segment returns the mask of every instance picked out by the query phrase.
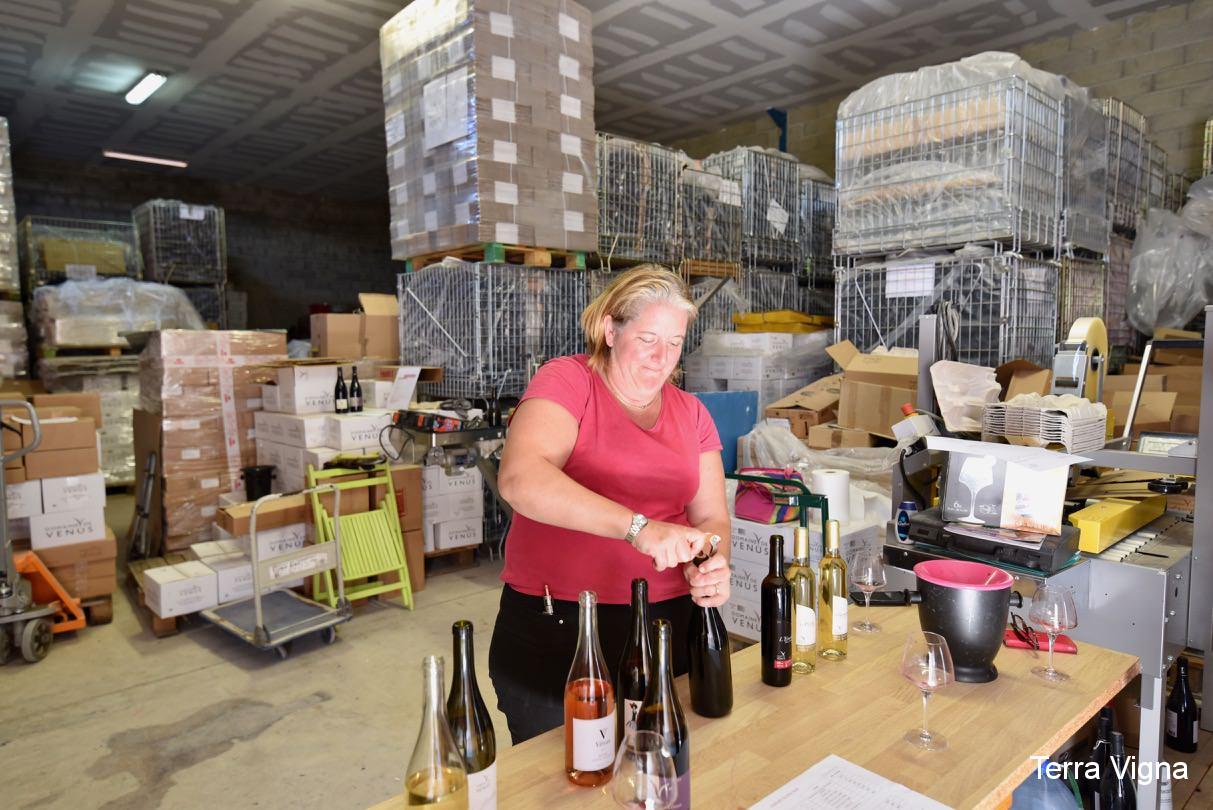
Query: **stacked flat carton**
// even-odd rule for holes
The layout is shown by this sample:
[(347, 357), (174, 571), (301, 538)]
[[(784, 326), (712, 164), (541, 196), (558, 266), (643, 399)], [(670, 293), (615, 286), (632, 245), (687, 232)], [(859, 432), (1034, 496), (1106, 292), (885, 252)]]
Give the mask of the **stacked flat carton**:
[(803, 357), (794, 350), (798, 348), (807, 348), (816, 339), (810, 334), (778, 333), (711, 332), (706, 334), (700, 348), (684, 358), (685, 389), (696, 392), (752, 390), (758, 392), (758, 406), (760, 410), (802, 388), (814, 377), (825, 373), (827, 366), (809, 367), (802, 364)]
[(483, 541), (484, 501), (482, 475), (476, 467), (446, 469), (442, 466), (432, 465), (422, 467), (423, 529), (424, 549), (428, 552), (479, 546)]
[[(98, 397), (42, 395), (36, 407), (43, 435), (38, 450), (14, 461), (5, 470), (9, 534), (19, 547), (30, 547), (71, 595), (80, 599), (90, 599), (111, 594), (115, 587), (116, 539), (105, 523), (106, 488), (100, 465), (97, 425), (101, 419)], [(4, 447), (6, 453), (31, 444), (34, 432), (23, 411), (5, 414)]]
[(256, 463), (254, 414), (262, 409), (261, 385), (275, 377), (277, 371), (269, 365), (286, 359), (284, 334), (266, 332), (165, 330), (152, 335), (140, 359), (140, 409), (134, 413), (136, 455), (142, 476), (143, 461), (150, 450), (159, 453), (159, 466), (151, 518), (153, 532), (161, 526), (166, 550), (181, 550), (196, 542), (210, 540), (221, 494), (241, 488), (241, 468)]
[(380, 31), (393, 258), (401, 259), (488, 242), (590, 251), (597, 248), (597, 216), (591, 14), (570, 0), (417, 0), (386, 23)]

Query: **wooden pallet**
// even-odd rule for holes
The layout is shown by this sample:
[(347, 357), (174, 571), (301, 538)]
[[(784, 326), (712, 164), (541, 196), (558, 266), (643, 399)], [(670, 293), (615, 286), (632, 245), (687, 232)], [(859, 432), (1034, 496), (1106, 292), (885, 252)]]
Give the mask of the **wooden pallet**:
[(129, 347), (111, 346), (89, 347), (38, 346), (38, 357), (47, 359), (58, 357), (87, 357), (91, 356), (110, 357), (119, 357), (125, 354), (133, 354)]
[(426, 254), (406, 260), (406, 272), (412, 272), (443, 261), (447, 256), (470, 262), (486, 262), (516, 264), (526, 266), (571, 269), (583, 269), (587, 267), (586, 252), (546, 248), (516, 246), (499, 243), (483, 243)]
[(113, 598), (111, 594), (82, 600), (82, 607), (85, 612), (88, 626), (111, 624), (113, 620)]
[(160, 618), (147, 607), (142, 578), (147, 569), (187, 561), (186, 555), (178, 552), (159, 557), (131, 562), (129, 566), (128, 583), (138, 610), (144, 614), (154, 635), (159, 639), (176, 634), (179, 630), (178, 617)]
[(679, 271), (685, 278), (704, 277), (729, 278), (739, 282), (741, 277), (741, 264), (736, 262), (726, 262), (690, 259), (684, 259), (679, 266)]

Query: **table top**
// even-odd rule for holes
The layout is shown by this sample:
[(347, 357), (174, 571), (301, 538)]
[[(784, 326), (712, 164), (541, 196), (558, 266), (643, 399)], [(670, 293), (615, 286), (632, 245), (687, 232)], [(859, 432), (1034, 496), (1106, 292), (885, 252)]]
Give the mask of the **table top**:
[[(1031, 667), (1044, 663), (1048, 654), (1003, 648), (996, 659), (1000, 677), (988, 684), (950, 684), (930, 699), (930, 728), (946, 737), (949, 746), (942, 752), (922, 752), (902, 740), (904, 732), (921, 724), (921, 693), (898, 674), (906, 635), (920, 630), (916, 607), (874, 608), (871, 617), (883, 627), (879, 634), (850, 634), (848, 659), (838, 662), (819, 660), (815, 674), (795, 676), (791, 686), (778, 689), (761, 684), (759, 644), (733, 654), (734, 708), (727, 718), (701, 718), (691, 710), (686, 677), (678, 678), (677, 688), (690, 728), (693, 805), (697, 808), (738, 808), (753, 804), (832, 753), (954, 808), (995, 807), (1036, 768), (1030, 757), (1051, 755), (1140, 671), (1136, 657), (1083, 643), (1077, 655), (1058, 655), (1055, 665), (1072, 677), (1064, 683), (1050, 683), (1030, 674)], [(559, 728), (498, 753), (499, 806), (505, 808), (610, 808), (615, 806), (603, 789), (571, 786), (564, 775), (564, 729)], [(374, 809), (402, 807), (402, 796), (378, 804)], [(508, 730), (498, 729), (498, 740), (508, 738)], [(852, 619), (862, 610), (852, 606)]]

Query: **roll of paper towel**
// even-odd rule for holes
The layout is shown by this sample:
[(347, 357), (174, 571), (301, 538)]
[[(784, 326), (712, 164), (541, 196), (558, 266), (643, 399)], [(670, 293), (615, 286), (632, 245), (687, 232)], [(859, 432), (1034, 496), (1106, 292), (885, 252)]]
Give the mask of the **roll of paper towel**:
[[(849, 471), (837, 469), (814, 469), (811, 474), (811, 489), (814, 494), (825, 496), (828, 501), (828, 518), (844, 523), (850, 519), (850, 492)], [(819, 510), (813, 510), (816, 521), (820, 521)]]

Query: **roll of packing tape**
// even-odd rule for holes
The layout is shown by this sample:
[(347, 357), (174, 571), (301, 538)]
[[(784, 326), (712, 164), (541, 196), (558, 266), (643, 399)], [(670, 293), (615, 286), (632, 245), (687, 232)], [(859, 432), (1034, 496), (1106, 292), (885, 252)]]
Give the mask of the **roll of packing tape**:
[(1102, 319), (1095, 317), (1083, 317), (1075, 321), (1067, 337), (1067, 341), (1085, 341), (1088, 347), (1088, 365), (1083, 395), (1090, 402), (1099, 402), (1099, 371), (1092, 367), (1092, 360), (1099, 356), (1105, 370), (1108, 358), (1109, 344), (1107, 329)]
[[(845, 470), (827, 469), (814, 469), (811, 474), (811, 488), (814, 494), (825, 496), (828, 502), (828, 517), (841, 523), (848, 521), (850, 517), (850, 493), (849, 472)], [(819, 522), (820, 516), (816, 513), (820, 510), (813, 510)]]

